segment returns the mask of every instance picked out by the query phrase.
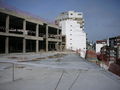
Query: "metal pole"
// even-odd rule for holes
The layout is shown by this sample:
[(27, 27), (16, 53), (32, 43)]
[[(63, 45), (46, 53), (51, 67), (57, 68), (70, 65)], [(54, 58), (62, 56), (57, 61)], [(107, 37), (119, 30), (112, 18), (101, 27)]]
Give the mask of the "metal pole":
[(14, 62), (13, 65), (13, 72), (12, 76), (13, 82), (15, 80), (14, 77)]
[(15, 81), (15, 77), (14, 79), (15, 73), (15, 67), (14, 63), (8, 62), (0, 62), (1, 63), (5, 63), (12, 64), (12, 68), (13, 66), (12, 71), (12, 81)]

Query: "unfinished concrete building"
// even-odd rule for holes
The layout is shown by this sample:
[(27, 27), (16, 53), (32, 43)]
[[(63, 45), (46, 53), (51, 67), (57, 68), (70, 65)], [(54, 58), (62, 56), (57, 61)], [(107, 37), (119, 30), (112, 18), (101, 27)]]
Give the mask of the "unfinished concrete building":
[(31, 16), (29, 16), (23, 13), (21, 13), (4, 8), (0, 8), (0, 54), (18, 53), (35, 52), (37, 53), (41, 51), (61, 51), (62, 40), (61, 29), (57, 26), (53, 24), (47, 23), (47, 22)]

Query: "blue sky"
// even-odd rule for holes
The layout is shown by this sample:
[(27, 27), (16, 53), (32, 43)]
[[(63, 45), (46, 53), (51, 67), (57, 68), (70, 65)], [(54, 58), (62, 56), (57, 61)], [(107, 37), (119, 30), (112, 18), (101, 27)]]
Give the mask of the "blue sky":
[(81, 12), (83, 12), (85, 21), (85, 31), (87, 34), (88, 35), (88, 39), (91, 40), (96, 41), (94, 40), (99, 40), (110, 37), (120, 35), (120, 0), (0, 0), (1, 1), (7, 4), (17, 8), (23, 11), (29, 12), (36, 15), (46, 19), (50, 21), (54, 21), (55, 17), (59, 15), (59, 13), (66, 11), (73, 10)]

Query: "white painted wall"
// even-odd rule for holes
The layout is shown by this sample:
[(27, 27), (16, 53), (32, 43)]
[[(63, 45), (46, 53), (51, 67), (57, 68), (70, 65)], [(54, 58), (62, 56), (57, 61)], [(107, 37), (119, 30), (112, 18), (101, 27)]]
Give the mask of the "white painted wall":
[[(66, 49), (73, 50), (75, 51), (79, 49), (81, 50), (80, 54), (82, 58), (83, 57), (84, 59), (86, 52), (86, 34), (83, 30), (83, 26), (81, 29), (80, 27), (80, 23), (78, 23), (78, 21), (73, 18), (82, 18), (82, 14), (81, 14), (78, 12), (69, 11), (68, 13), (65, 13), (61, 15), (57, 18), (59, 21), (59, 25), (62, 29), (62, 35), (66, 35)], [(71, 14), (72, 12), (72, 16)]]
[(100, 53), (101, 48), (107, 44), (96, 43), (96, 53)]

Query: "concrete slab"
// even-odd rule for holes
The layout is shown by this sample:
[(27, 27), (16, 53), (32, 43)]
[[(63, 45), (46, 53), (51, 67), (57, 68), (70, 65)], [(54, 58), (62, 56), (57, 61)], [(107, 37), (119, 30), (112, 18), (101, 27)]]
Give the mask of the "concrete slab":
[[(57, 58), (48, 58), (44, 60), (28, 62), (18, 62), (14, 61), (15, 65), (15, 81), (12, 81), (12, 67), (7, 68), (0, 71), (0, 90), (120, 90), (120, 77), (117, 76), (101, 68), (96, 65), (86, 61), (81, 58), (75, 54), (73, 53), (68, 53), (66, 56)], [(32, 56), (32, 55), (28, 54), (30, 55), (26, 55), (30, 58), (28, 59), (39, 57), (37, 54)], [(51, 55), (49, 54), (44, 54), (44, 56)], [(23, 55), (17, 55), (20, 57)]]

